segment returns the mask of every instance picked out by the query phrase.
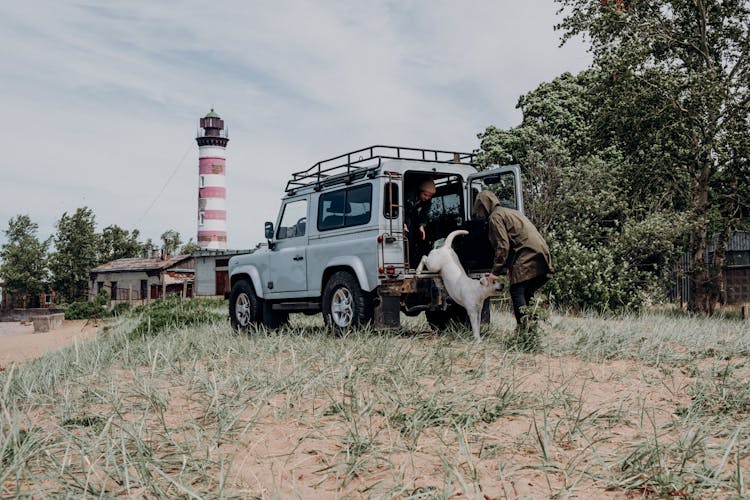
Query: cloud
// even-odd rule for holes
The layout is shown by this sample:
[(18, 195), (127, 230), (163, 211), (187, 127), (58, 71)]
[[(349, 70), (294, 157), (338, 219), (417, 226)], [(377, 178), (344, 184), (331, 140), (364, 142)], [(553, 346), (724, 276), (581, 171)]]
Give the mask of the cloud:
[(559, 49), (554, 4), (543, 2), (434, 1), (318, 2), (108, 2), (104, 1), (5, 3), (0, 7), (0, 35), (5, 57), (0, 61), (1, 103), (9, 124), (1, 137), (6, 180), (0, 184), (0, 225), (18, 213), (27, 213), (40, 224), (41, 236), (49, 234), (62, 212), (86, 205), (94, 210), (100, 229), (110, 224), (141, 229), (143, 236), (155, 239), (167, 228), (177, 229), (185, 239), (195, 237), (197, 200), (197, 147), (194, 143), (198, 118), (214, 107), (226, 121), (231, 139), (227, 150), (229, 244), (237, 249), (251, 247), (263, 237), (262, 221), (274, 219), (287, 176), (322, 159), (371, 144), (393, 144), (469, 151), (477, 147), (476, 134), (491, 124), (507, 129), (521, 119), (515, 105), (520, 95), (565, 71), (580, 71), (590, 60), (582, 47), (573, 43)]

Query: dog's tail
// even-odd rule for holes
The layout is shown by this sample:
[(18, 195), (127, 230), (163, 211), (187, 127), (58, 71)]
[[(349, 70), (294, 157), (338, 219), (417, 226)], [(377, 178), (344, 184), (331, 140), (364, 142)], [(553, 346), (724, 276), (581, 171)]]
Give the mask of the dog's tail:
[(454, 238), (457, 236), (466, 235), (470, 233), (466, 230), (455, 230), (448, 235), (443, 246), (452, 247), (452, 243)]

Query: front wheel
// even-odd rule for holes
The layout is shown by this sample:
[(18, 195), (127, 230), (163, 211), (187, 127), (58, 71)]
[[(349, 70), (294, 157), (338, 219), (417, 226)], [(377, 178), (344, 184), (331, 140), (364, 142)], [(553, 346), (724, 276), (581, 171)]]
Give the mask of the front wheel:
[(230, 322), (232, 327), (237, 330), (246, 330), (252, 325), (258, 325), (262, 320), (262, 311), (260, 301), (254, 291), (252, 284), (245, 280), (239, 280), (232, 288), (229, 301)]
[(324, 289), (322, 306), (325, 324), (337, 334), (343, 333), (355, 327), (368, 323), (372, 319), (373, 313), (372, 295), (361, 289), (357, 280), (349, 271), (338, 271), (331, 276)]

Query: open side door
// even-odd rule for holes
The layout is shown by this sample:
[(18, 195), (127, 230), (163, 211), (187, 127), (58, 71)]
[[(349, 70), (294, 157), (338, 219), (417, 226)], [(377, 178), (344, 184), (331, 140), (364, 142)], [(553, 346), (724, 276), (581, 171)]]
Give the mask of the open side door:
[(493, 191), (500, 201), (501, 205), (524, 213), (523, 196), (521, 185), (521, 174), (519, 165), (510, 165), (504, 166), (492, 165), (488, 169), (468, 177), (467, 188), (467, 206), (468, 210), (467, 219), (471, 218), (471, 209), (477, 193), (486, 189)]

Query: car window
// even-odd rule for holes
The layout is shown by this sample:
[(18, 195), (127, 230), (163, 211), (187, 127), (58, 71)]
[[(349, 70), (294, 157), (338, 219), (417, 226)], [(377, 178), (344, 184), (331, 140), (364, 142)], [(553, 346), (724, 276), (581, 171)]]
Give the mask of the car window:
[(499, 174), (473, 180), (472, 183), (472, 202), (477, 193), (483, 190), (491, 190), (497, 197), (500, 202), (501, 206), (518, 210), (518, 197), (516, 191), (514, 172), (505, 172)]
[(284, 207), (282, 216), (277, 231), (277, 239), (283, 239), (304, 236), (306, 231), (307, 204), (307, 200), (297, 200), (286, 203)]
[(429, 217), (434, 220), (442, 218), (446, 218), (454, 220), (459, 225), (463, 220), (463, 211), (462, 182), (459, 176), (452, 175), (436, 180), (436, 187), (437, 191), (431, 201)]
[(319, 199), (317, 228), (321, 231), (364, 224), (370, 221), (372, 204), (372, 184), (365, 184), (360, 186), (343, 189), (322, 194)]
[(399, 186), (394, 182), (388, 182), (384, 185), (383, 198), (383, 216), (389, 219), (397, 218), (399, 215)]

